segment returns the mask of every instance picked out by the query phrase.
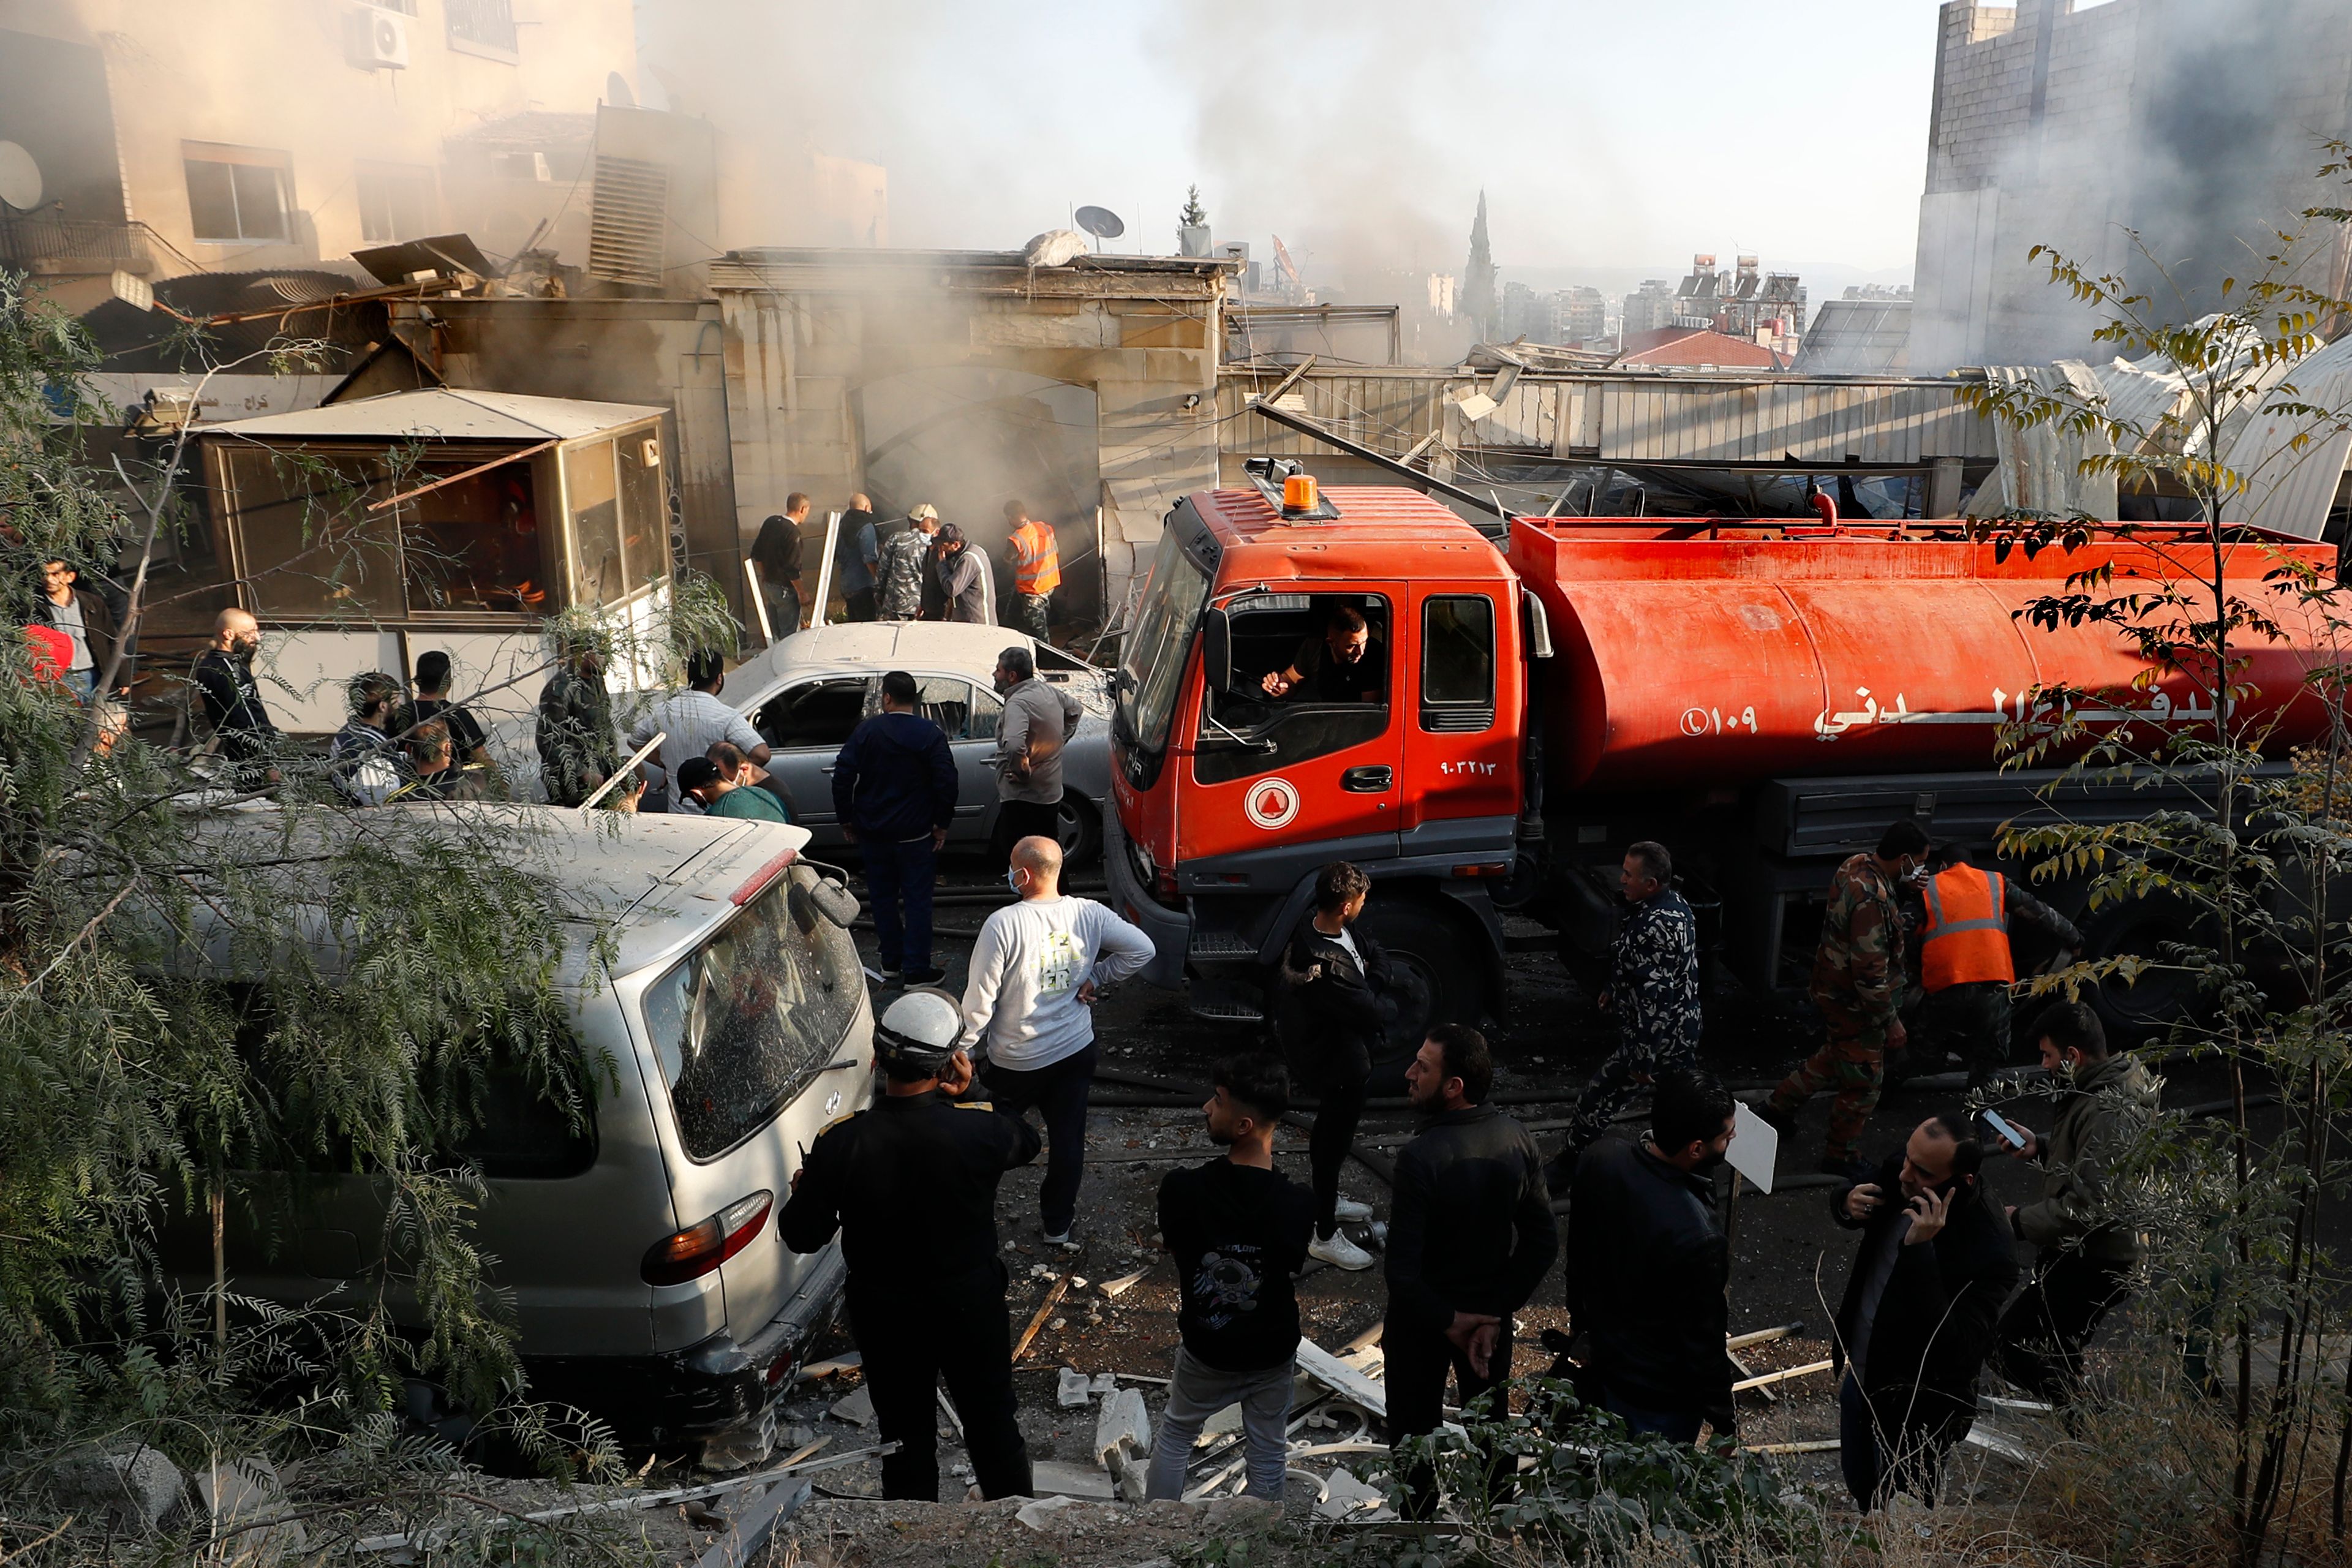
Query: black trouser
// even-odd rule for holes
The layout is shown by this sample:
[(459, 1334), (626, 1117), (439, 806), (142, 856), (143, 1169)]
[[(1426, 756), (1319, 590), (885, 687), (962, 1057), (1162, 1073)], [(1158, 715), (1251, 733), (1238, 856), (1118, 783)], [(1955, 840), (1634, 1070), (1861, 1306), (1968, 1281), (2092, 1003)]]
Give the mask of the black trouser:
[(874, 588), (868, 588), (845, 593), (845, 620), (852, 622), (873, 622), (877, 618), (877, 601)]
[(1858, 1508), (1868, 1513), (1885, 1508), (1895, 1492), (1907, 1492), (1932, 1507), (1937, 1500), (1945, 1458), (1973, 1426), (1973, 1413), (1957, 1408), (1948, 1399), (1914, 1388), (1881, 1390), (1866, 1397), (1849, 1372), (1840, 1379), (1840, 1462), (1843, 1474)]
[(1044, 803), (1015, 799), (1002, 800), (992, 837), (992, 859), (1009, 865), (1012, 847), (1022, 838), (1035, 836), (1058, 840), (1060, 801)]
[(937, 860), (932, 836), (928, 834), (900, 842), (880, 841), (861, 834), (860, 846), (872, 903), (879, 955), (886, 970), (923, 973), (932, 967), (933, 903)]
[(936, 1388), (942, 1378), (963, 1429), (976, 1480), (988, 1499), (1028, 1494), (1032, 1485), (1031, 1461), (1017, 1423), (1011, 1364), (1011, 1331), (1005, 1303), (1006, 1274), (1001, 1263), (960, 1279), (928, 1282), (919, 1292), (899, 1288), (862, 1289), (854, 1276), (847, 1289), (851, 1323), (883, 1441), (899, 1443), (899, 1450), (880, 1461), (885, 1499), (939, 1501)]
[(2128, 1296), (2129, 1266), (2071, 1252), (2046, 1258), (2000, 1320), (1996, 1356), (2000, 1373), (2012, 1384), (2053, 1403), (2063, 1403), (2079, 1390), (2084, 1375), (2084, 1348), (2105, 1314)]
[(1039, 1068), (1015, 1069), (990, 1061), (982, 1070), (983, 1081), (997, 1112), (1019, 1118), (1034, 1106), (1042, 1112), (1047, 1152), (1047, 1168), (1040, 1190), (1041, 1224), (1046, 1235), (1064, 1236), (1071, 1230), (1083, 1174), (1086, 1122), (1090, 1087), (1099, 1056), (1097, 1045), (1090, 1043), (1081, 1051)]
[[(1505, 1313), (1486, 1376), (1481, 1379), (1470, 1366), (1466, 1354), (1442, 1332), (1418, 1323), (1405, 1324), (1391, 1313), (1385, 1318), (1382, 1337), (1385, 1396), (1392, 1447), (1406, 1438), (1433, 1432), (1441, 1426), (1446, 1377), (1450, 1369), (1458, 1386), (1458, 1405), (1466, 1407), (1480, 1394), (1508, 1381), (1512, 1349), (1511, 1319)], [(1433, 1479), (1425, 1466), (1414, 1465), (1400, 1471), (1408, 1489), (1411, 1517), (1424, 1517), (1433, 1501)]]
[(1942, 1072), (1947, 1054), (1957, 1052), (1967, 1065), (1969, 1089), (1979, 1088), (1991, 1075), (2010, 1064), (2011, 1005), (2008, 984), (1995, 981), (1957, 984), (1927, 995), (1921, 1005), (1917, 1030), (1903, 1055), (1909, 1059), (1907, 1076)]
[(1341, 1174), (1365, 1104), (1370, 1069), (1370, 1057), (1361, 1040), (1327, 1044), (1318, 1078), (1318, 1104), (1308, 1142), (1311, 1184), (1316, 1205), (1317, 1236), (1327, 1238), (1337, 1229), (1336, 1211)]

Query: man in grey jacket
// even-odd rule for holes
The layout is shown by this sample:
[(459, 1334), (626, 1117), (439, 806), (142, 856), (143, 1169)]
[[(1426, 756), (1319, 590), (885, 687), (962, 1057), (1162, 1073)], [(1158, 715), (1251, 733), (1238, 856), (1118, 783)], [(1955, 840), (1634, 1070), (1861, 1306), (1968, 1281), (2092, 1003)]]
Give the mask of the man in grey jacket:
[(2108, 1170), (2123, 1145), (2149, 1121), (2158, 1109), (2161, 1084), (2137, 1057), (2110, 1055), (2100, 1019), (2085, 1004), (2071, 1001), (2052, 1006), (2035, 1025), (2042, 1064), (2059, 1089), (2055, 1122), (2046, 1138), (2017, 1125), (2024, 1142), (2011, 1152), (2044, 1168), (2042, 1200), (2006, 1210), (2012, 1235), (2035, 1244), (2038, 1254), (2032, 1278), (2000, 1320), (1996, 1363), (2005, 1379), (2040, 1397), (2057, 1401), (2069, 1397), (2082, 1382), (2084, 1347), (2105, 1314), (2125, 1299), (2144, 1248), (2138, 1232), (2116, 1213)]
[(1016, 645), (1003, 649), (994, 673), (994, 687), (1004, 700), (992, 761), (1001, 802), (992, 837), (992, 856), (1009, 864), (1012, 845), (1034, 835), (1056, 841), (1063, 790), (1063, 750), (1078, 727), (1084, 708), (1075, 697), (1038, 678), (1030, 648)]

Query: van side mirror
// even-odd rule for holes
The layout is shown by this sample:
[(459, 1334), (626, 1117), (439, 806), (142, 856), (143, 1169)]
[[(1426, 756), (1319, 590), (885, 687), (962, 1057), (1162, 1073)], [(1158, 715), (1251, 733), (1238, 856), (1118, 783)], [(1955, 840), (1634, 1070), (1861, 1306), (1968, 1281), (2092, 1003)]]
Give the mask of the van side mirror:
[(1221, 607), (1212, 607), (1205, 612), (1203, 622), (1203, 673), (1205, 685), (1212, 691), (1229, 691), (1233, 685), (1233, 657), (1231, 618), (1228, 611)]

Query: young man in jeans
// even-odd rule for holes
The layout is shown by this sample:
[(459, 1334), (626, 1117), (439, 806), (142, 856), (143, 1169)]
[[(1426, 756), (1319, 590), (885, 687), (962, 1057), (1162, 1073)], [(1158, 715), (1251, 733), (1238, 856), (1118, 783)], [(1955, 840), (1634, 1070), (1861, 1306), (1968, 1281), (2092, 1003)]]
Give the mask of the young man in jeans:
[(1060, 894), (1061, 850), (1052, 838), (1032, 836), (1013, 845), (1007, 881), (1021, 901), (991, 914), (975, 942), (961, 1005), (965, 1041), (984, 1044), (988, 1060), (982, 1076), (997, 1111), (1018, 1118), (1034, 1105), (1043, 1115), (1050, 1156), (1040, 1195), (1042, 1236), (1049, 1245), (1069, 1246), (1082, 1174), (1087, 1108), (1097, 1057), (1090, 1008), (1102, 990), (1139, 971), (1154, 953), (1150, 938), (1102, 904)]
[(1229, 1151), (1223, 1158), (1167, 1174), (1160, 1190), (1158, 1214), (1161, 1233), (1179, 1269), (1181, 1341), (1150, 1468), (1149, 1499), (1181, 1499), (1188, 1462), (1204, 1422), (1230, 1404), (1241, 1406), (1246, 1447), (1246, 1496), (1279, 1502), (1284, 1493), (1287, 1428), (1300, 1325), (1291, 1275), (1304, 1264), (1313, 1224), (1313, 1198), (1273, 1168), (1273, 1132), (1288, 1104), (1288, 1074), (1278, 1059), (1261, 1056), (1226, 1058), (1213, 1068), (1213, 1096), (1203, 1108), (1211, 1139)]

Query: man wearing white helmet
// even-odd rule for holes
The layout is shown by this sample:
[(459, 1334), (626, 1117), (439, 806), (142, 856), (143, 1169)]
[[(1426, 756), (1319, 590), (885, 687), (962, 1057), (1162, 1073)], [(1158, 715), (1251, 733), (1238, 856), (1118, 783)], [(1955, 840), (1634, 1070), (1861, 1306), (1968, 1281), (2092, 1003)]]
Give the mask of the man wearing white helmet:
[(975, 1479), (988, 1499), (1027, 1494), (1033, 1485), (1030, 1460), (1015, 1419), (1005, 1268), (999, 1258), (994, 1207), (1002, 1173), (1034, 1159), (1042, 1142), (1027, 1122), (955, 1103), (972, 1082), (972, 1064), (956, 1044), (961, 1024), (956, 1001), (945, 992), (926, 988), (907, 992), (886, 1011), (875, 1030), (876, 1055), (887, 1077), (886, 1094), (869, 1108), (828, 1126), (809, 1149), (780, 1220), (781, 1239), (797, 1254), (820, 1251), (839, 1230), (849, 1275), (846, 1291), (851, 1324), (884, 1441), (901, 1446), (881, 1462), (884, 1498), (939, 1501), (935, 1391), (942, 1378), (963, 1426)]

